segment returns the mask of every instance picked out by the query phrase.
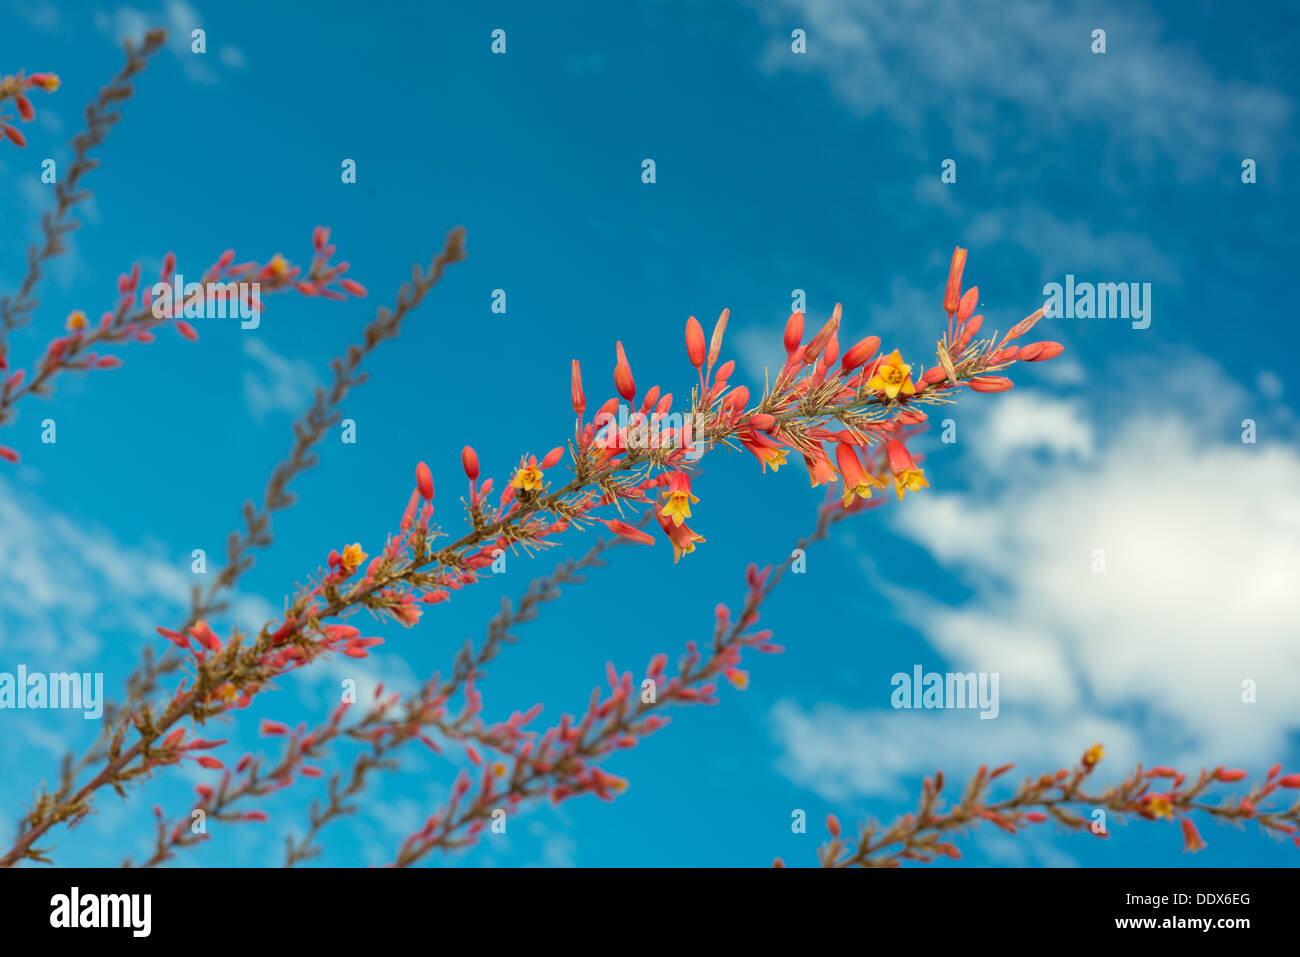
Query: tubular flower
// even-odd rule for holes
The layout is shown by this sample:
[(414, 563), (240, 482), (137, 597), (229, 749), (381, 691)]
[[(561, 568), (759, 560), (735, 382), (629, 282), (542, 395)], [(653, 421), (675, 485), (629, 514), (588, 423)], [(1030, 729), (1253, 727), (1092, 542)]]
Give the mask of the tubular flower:
[(895, 399), (900, 393), (904, 395), (913, 395), (916, 390), (910, 375), (911, 366), (904, 363), (897, 348), (881, 363), (876, 368), (875, 373), (866, 385), (868, 389), (883, 391), (889, 399)]
[(873, 487), (878, 488), (886, 487), (886, 482), (864, 471), (856, 451), (851, 445), (840, 443), (836, 450), (836, 462), (844, 482), (843, 504), (847, 507), (855, 496), (868, 500), (871, 496)]
[(537, 464), (536, 456), (530, 456), (526, 463), (521, 461), (521, 465), (516, 471), (510, 483), (511, 487), (524, 491), (534, 491), (542, 488), (543, 482), (543, 475)]
[(668, 490), (662, 493), (662, 497), (668, 498), (668, 502), (662, 508), (662, 514), (671, 519), (676, 526), (681, 526), (686, 518), (691, 517), (690, 505), (700, 500), (691, 493), (689, 476), (685, 472), (677, 471), (670, 474)]
[(1184, 850), (1194, 853), (1203, 849), (1207, 846), (1191, 819), (1184, 817), (1180, 817), (1180, 821), (1185, 844)]
[(663, 510), (656, 508), (656, 517), (661, 527), (670, 541), (674, 551), (674, 564), (678, 561), (682, 555), (694, 551), (696, 542), (704, 542), (705, 539), (683, 524), (675, 523), (674, 519), (665, 515)]
[(886, 446), (890, 468), (893, 473), (896, 493), (900, 501), (906, 491), (916, 492), (923, 488), (929, 487), (922, 470), (916, 466), (912, 457), (902, 442), (896, 439), (890, 439)]
[(345, 547), (340, 560), (343, 567), (350, 572), (355, 570), (358, 566), (368, 558), (368, 553), (364, 552), (359, 543), (354, 543)]
[(811, 486), (816, 487), (823, 484), (828, 484), (837, 480), (837, 473), (821, 446), (817, 446), (811, 455), (805, 453), (804, 457), (809, 471)]
[(764, 473), (770, 464), (774, 471), (779, 471), (780, 466), (786, 464), (786, 451), (775, 442), (762, 433), (754, 432), (747, 437), (742, 436), (740, 440), (745, 447), (760, 460)]

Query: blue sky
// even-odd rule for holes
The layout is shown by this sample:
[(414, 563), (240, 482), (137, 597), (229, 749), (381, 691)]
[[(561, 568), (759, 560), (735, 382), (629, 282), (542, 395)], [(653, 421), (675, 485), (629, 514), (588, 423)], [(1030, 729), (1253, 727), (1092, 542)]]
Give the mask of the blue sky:
[[(682, 324), (731, 308), (728, 353), (754, 388), (776, 361), (793, 290), (805, 289), (814, 322), (842, 302), (848, 338), (875, 332), (919, 363), (933, 354), (948, 256), (961, 243), (990, 328), (1005, 329), (1041, 303), (1046, 282), (1150, 282), (1151, 327), (1110, 319), (1059, 319), (1039, 328), (1069, 349), (1060, 361), (1018, 369), (1013, 393), (971, 397), (952, 413), (958, 441), (922, 438), (932, 490), (844, 525), (770, 601), (764, 617), (789, 652), (753, 662), (749, 691), (724, 690), (721, 707), (678, 712), (668, 730), (608, 764), (633, 785), (618, 801), (533, 809), (480, 849), (437, 865), (811, 864), (820, 834), (791, 835), (790, 814), (894, 817), (936, 766), (959, 778), (985, 760), (1048, 771), (1106, 740), (1105, 781), (1143, 762), (1300, 768), (1295, 570), (1300, 562), (1292, 303), (1297, 25), (1281, 5), (818, 2), (570, 4), (544, 17), (529, 4), (318, 4), (312, 19), (291, 8), (233, 2), (124, 6), (39, 2), (4, 7), (0, 70), (56, 70), (64, 86), (39, 100), (26, 151), (0, 150), (0, 288), (12, 289), (49, 193), (38, 177), (42, 157), (65, 161), (82, 107), (119, 66), (116, 37), (158, 23), (173, 32), (102, 151), (81, 233), (45, 283), (36, 322), (14, 337), (14, 359), (31, 356), (75, 307), (95, 317), (112, 303), (115, 276), (137, 261), (154, 274), (168, 249), (194, 274), (232, 245), (242, 258), (307, 257), (312, 226), (324, 222), (372, 297), (363, 303), (273, 298), (258, 330), (206, 321), (196, 345), (169, 334), (123, 351), (126, 368), (63, 383), (50, 403), (27, 402), (2, 440), (24, 456), (0, 476), (0, 670), (101, 670), (115, 690), (157, 625), (180, 617), (195, 547), (216, 558), (245, 498), (257, 496), (316, 380), (452, 225), (467, 226), (469, 256), (367, 367), (373, 379), (346, 402), (358, 443), (326, 442), (234, 607), (254, 627), (340, 542), (378, 543), (400, 518), (417, 459), (433, 467), (444, 526), (456, 528), (460, 446), (471, 441), (499, 484), (521, 451), (545, 452), (568, 434), (568, 360), (577, 356), (602, 399), (618, 337), (641, 383), (688, 391)], [(668, 547), (625, 549), (521, 631), (483, 687), (491, 715), (545, 701), (549, 717), (582, 707), (609, 659), (628, 669), (710, 633), (713, 604), (741, 600), (745, 562), (778, 562), (812, 522), (819, 496), (794, 469), (763, 477), (751, 459), (718, 455), (697, 484), (703, 547), (674, 567)], [(408, 688), (446, 663), (498, 605), (587, 539), (558, 554), (510, 561), (505, 576), (459, 595), (413, 630), (373, 629), (389, 639), (374, 660), (331, 662), (288, 679), (246, 716), (318, 721), (346, 676)], [(984, 831), (962, 842), (968, 865), (1291, 865), (1295, 849), (1206, 824), (1207, 851), (1185, 855), (1174, 825), (1119, 827), (1107, 843), (1041, 829), (1019, 840)], [(454, 766), (412, 751), (402, 773), (377, 781), (358, 816), (326, 831), (324, 864), (382, 863), (445, 794)], [(198, 772), (160, 776), (58, 840), (60, 863), (111, 864), (146, 851), (151, 804), (183, 813)], [(2, 713), (0, 799), (14, 817), (69, 744), (89, 741), (89, 723), (63, 714)], [(891, 710), (890, 675), (913, 667), (1000, 673), (1001, 715)], [(271, 823), (220, 827), (185, 864), (279, 864), (285, 833), (301, 831), (309, 783), (263, 803)], [(260, 746), (249, 719), (229, 729), (231, 755)], [(339, 182), (344, 158), (357, 161), (357, 184)], [(39, 442), (45, 417), (57, 421), (57, 443)], [(1257, 703), (1240, 702), (1242, 680), (1257, 681)], [(507, 314), (491, 313), (492, 290), (506, 290)], [(506, 30), (507, 53), (489, 51), (494, 28)], [(807, 53), (791, 52), (792, 30), (806, 30)], [(180, 38), (206, 30), (202, 57)], [(1258, 182), (1242, 183), (1242, 160), (1255, 160)], [(956, 160), (957, 182), (940, 182), (944, 160)]]

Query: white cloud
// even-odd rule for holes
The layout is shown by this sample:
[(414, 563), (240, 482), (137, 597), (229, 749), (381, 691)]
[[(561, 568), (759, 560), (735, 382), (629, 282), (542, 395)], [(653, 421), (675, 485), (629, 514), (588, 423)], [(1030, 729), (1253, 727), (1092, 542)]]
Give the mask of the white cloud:
[[(1300, 724), (1294, 703), (1300, 696), (1300, 594), (1294, 584), (1300, 565), (1300, 452), (1290, 439), (1243, 445), (1233, 425), (1246, 394), (1229, 388), (1191, 402), (1179, 393), (1157, 397), (1125, 384), (1150, 380), (1147, 365), (1163, 365), (1162, 390), (1185, 382), (1227, 381), (1206, 359), (1172, 362), (1150, 356), (1114, 380), (1125, 396), (1122, 409), (1084, 411), (1081, 405), (1022, 397), (1038, 410), (998, 395), (985, 414), (963, 420), (960, 442), (969, 474), (996, 477), (968, 492), (927, 491), (891, 512), (894, 530), (923, 548), (969, 591), (959, 603), (884, 582), (885, 598), (955, 670), (1000, 673), (1000, 717), (982, 721), (970, 712), (849, 711), (827, 703), (806, 709), (787, 702), (773, 712), (774, 733), (786, 750), (780, 766), (793, 780), (831, 797), (890, 793), (936, 766), (1017, 761), (1045, 769), (1076, 757), (1094, 741), (1106, 741), (1115, 773), (1139, 759), (1148, 763), (1260, 767), (1283, 757)], [(1257, 702), (1242, 703), (1243, 681), (1256, 682)], [(1097, 550), (1104, 550), (1105, 571), (1094, 573)], [(959, 468), (947, 459), (939, 468), (955, 475)]]
[(942, 768), (949, 776), (970, 774), (982, 762), (1000, 763), (1003, 758), (1025, 760), (1027, 771), (1071, 765), (1093, 742), (1105, 738), (1113, 755), (1133, 754), (1130, 734), (1121, 724), (1083, 717), (1073, 721), (1057, 737), (1042, 736), (1034, 719), (1008, 715), (989, 721), (970, 711), (924, 711), (908, 710), (856, 711), (832, 704), (820, 704), (808, 710), (789, 700), (774, 705), (770, 717), (771, 733), (784, 750), (777, 768), (794, 783), (812, 790), (830, 802), (848, 802), (858, 795), (903, 800), (916, 794), (920, 777)]
[(246, 370), (244, 374), (244, 393), (246, 406), (256, 422), (262, 422), (270, 412), (300, 413), (310, 403), (318, 381), (312, 366), (303, 360), (285, 358), (274, 351), (259, 338), (251, 336), (244, 339), (244, 353), (257, 364), (257, 369)]
[[(775, 34), (760, 63), (768, 72), (797, 71), (823, 74), (837, 96), (861, 115), (883, 114), (909, 134), (915, 152), (924, 153), (932, 123), (946, 125), (960, 154), (988, 160), (994, 153), (992, 137), (1013, 110), (1024, 154), (1044, 143), (1064, 143), (1086, 131), (1103, 129), (1111, 147), (1102, 154), (1102, 162), (1133, 161), (1147, 166), (1160, 157), (1183, 179), (1210, 175), (1222, 159), (1276, 151), (1276, 142), (1286, 137), (1292, 104), (1285, 96), (1261, 86), (1221, 79), (1193, 51), (1165, 40), (1161, 23), (1129, 7), (1077, 12), (1051, 3), (974, 3), (958, 0), (922, 4), (901, 0), (780, 0), (760, 5), (760, 16)], [(1108, 31), (1108, 53), (1090, 53), (1091, 31), (1100, 25)], [(807, 53), (792, 53), (789, 32), (796, 26), (807, 30)]]
[(1045, 450), (1056, 456), (1075, 456), (1086, 459), (1092, 456), (1094, 449), (1093, 427), (1084, 417), (1080, 401), (1065, 401), (1039, 395), (1012, 392), (991, 403), (987, 421), (981, 431), (975, 450), (987, 469), (995, 469), (1010, 456), (1022, 451), (1038, 449)]

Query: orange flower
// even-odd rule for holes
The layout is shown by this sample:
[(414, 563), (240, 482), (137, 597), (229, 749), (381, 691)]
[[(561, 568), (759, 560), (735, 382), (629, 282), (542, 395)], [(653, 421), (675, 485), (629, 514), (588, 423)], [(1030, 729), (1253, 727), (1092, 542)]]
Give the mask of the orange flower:
[(85, 329), (89, 324), (87, 317), (81, 310), (74, 310), (69, 315), (66, 322), (66, 327), (69, 331), (78, 332)]
[(1194, 824), (1188, 817), (1181, 817), (1180, 822), (1185, 843), (1185, 851), (1189, 851), (1193, 853), (1203, 849), (1207, 846)]
[(904, 363), (897, 348), (892, 354), (876, 367), (875, 373), (866, 385), (868, 389), (884, 391), (888, 399), (895, 399), (900, 393), (904, 395), (913, 395), (916, 390), (910, 375), (911, 366)]
[(684, 472), (676, 471), (670, 475), (668, 490), (661, 494), (670, 501), (662, 507), (662, 514), (672, 519), (676, 526), (681, 526), (686, 518), (691, 517), (690, 505), (700, 500), (692, 494), (688, 475)]
[(896, 439), (890, 439), (887, 443), (886, 447), (890, 468), (893, 473), (896, 493), (900, 501), (904, 496), (905, 491), (916, 492), (923, 488), (929, 487), (922, 470), (916, 466), (912, 457), (902, 442)]
[(828, 484), (837, 480), (837, 472), (822, 448), (819, 444), (810, 455), (805, 452), (804, 456), (809, 473), (811, 486), (816, 487), (823, 484)]
[(354, 570), (368, 557), (368, 553), (364, 552), (359, 543), (354, 543), (345, 547), (341, 557), (341, 563), (345, 569), (350, 572)]
[(290, 268), (288, 263), (281, 254), (277, 253), (272, 258), (268, 264), (269, 275), (278, 279), (286, 276), (289, 272)]
[(746, 690), (749, 684), (749, 673), (741, 669), (729, 668), (724, 673), (728, 681), (738, 690)]
[(522, 462), (509, 484), (517, 490), (534, 491), (542, 488), (543, 482), (543, 474), (537, 466), (537, 461), (535, 456), (529, 458), (526, 464)]
[(682, 555), (694, 551), (696, 542), (702, 542), (706, 540), (684, 524), (676, 523), (673, 518), (666, 515), (663, 510), (656, 508), (656, 517), (661, 527), (671, 542), (674, 552), (674, 564), (678, 561)]
[(1085, 767), (1090, 769), (1096, 765), (1106, 755), (1102, 744), (1098, 743), (1090, 747), (1083, 755), (1082, 762)]
[(886, 486), (886, 482), (864, 471), (855, 449), (848, 444), (840, 443), (836, 450), (836, 461), (844, 481), (843, 505), (848, 506), (855, 496), (868, 500), (872, 494), (872, 488), (882, 488)]
[(770, 464), (774, 471), (779, 471), (780, 466), (786, 464), (786, 451), (775, 442), (760, 432), (751, 432), (748, 437), (741, 436), (740, 440), (745, 447), (760, 460), (764, 473)]
[(1154, 794), (1146, 796), (1145, 801), (1147, 814), (1155, 819), (1164, 818), (1173, 819), (1173, 806), (1168, 794)]

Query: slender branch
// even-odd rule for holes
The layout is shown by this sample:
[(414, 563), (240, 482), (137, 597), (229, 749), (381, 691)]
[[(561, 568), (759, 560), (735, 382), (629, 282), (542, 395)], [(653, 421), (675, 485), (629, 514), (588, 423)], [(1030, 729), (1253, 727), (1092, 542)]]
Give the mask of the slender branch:
[(138, 51), (130, 39), (125, 42), (126, 63), (122, 69), (85, 110), (87, 127), (72, 140), (74, 159), (62, 182), (55, 184), (56, 206), (52, 213), (48, 211), (42, 217), (43, 245), (31, 245), (28, 254), (27, 272), (15, 296), (0, 297), (0, 369), (4, 366), (9, 331), (27, 323), (39, 302), (32, 297), (45, 267), (52, 259), (66, 251), (65, 236), (78, 227), (71, 214), (75, 207), (90, 197), (90, 192), (81, 188), (82, 177), (100, 164), (91, 154), (103, 141), (114, 125), (120, 120), (119, 105), (134, 94), (133, 79), (147, 67), (148, 59), (162, 47), (166, 34), (161, 28), (148, 31)]

